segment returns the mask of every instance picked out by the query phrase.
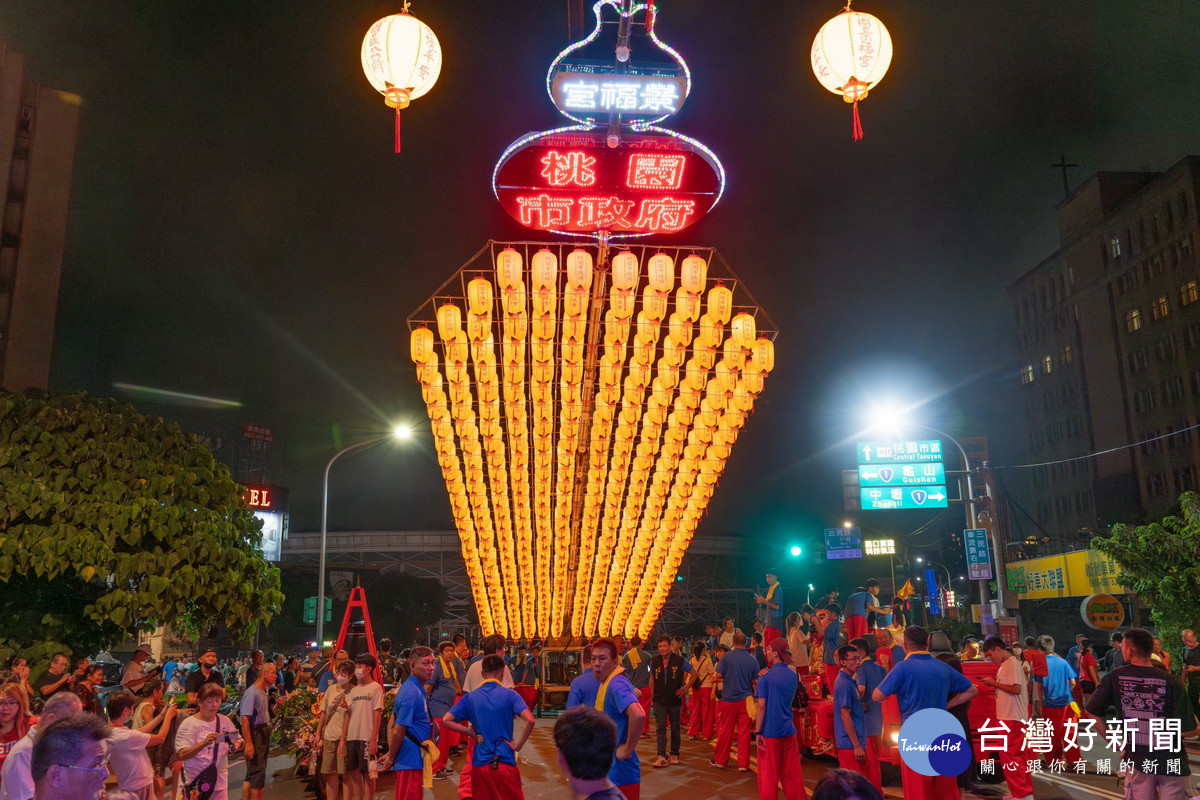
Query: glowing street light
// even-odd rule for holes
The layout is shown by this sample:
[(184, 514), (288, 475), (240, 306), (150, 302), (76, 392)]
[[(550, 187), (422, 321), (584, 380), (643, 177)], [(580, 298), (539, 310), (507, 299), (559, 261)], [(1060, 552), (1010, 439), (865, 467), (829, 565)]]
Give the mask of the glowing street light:
[(795, 545), (790, 548), (790, 554), (794, 557), (799, 557), (802, 553), (802, 547)]

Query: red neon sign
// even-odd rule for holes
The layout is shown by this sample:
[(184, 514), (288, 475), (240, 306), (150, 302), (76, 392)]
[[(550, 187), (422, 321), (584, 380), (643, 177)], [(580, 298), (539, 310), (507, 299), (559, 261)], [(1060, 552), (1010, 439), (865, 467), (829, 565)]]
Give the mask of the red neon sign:
[(250, 508), (257, 509), (269, 509), (273, 508), (273, 504), (270, 489), (266, 487), (247, 487), (245, 498), (247, 504)]
[(718, 171), (704, 154), (672, 136), (624, 136), (619, 147), (608, 148), (601, 133), (572, 133), (533, 136), (523, 146), (513, 150), (498, 166), (495, 185), (498, 197), (508, 213), (527, 228), (553, 231), (631, 233), (676, 233), (692, 224), (710, 210), (721, 190)]

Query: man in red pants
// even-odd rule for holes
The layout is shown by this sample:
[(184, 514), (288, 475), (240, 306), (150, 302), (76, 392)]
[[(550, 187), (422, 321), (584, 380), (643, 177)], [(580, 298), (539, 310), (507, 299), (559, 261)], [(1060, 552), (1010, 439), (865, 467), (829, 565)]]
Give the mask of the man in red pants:
[(722, 694), (717, 704), (718, 737), (713, 758), (709, 765), (723, 769), (728, 763), (735, 734), (738, 742), (738, 772), (750, 772), (750, 745), (752, 726), (747, 707), (747, 698), (751, 697), (753, 682), (760, 669), (758, 662), (745, 648), (746, 636), (739, 631), (733, 635), (733, 649), (718, 660), (714, 682)]
[[(893, 667), (873, 693), (873, 698), (880, 703), (891, 694), (897, 697), (903, 722), (918, 711), (929, 708), (947, 709), (969, 701), (978, 694), (978, 690), (970, 680), (947, 664), (934, 658), (929, 651), (929, 632), (918, 625), (905, 628), (903, 645), (906, 655), (905, 659)], [(958, 800), (961, 795), (954, 776), (925, 776), (912, 769), (901, 759), (903, 797), (927, 800)]]
[(846, 645), (838, 648), (837, 655), (840, 671), (833, 688), (834, 722), (834, 734), (839, 767), (862, 774), (882, 793), (878, 739), (867, 735), (866, 717), (855, 676), (858, 672), (862, 661), (862, 655), (856, 645)]
[(757, 707), (755, 733), (758, 756), (758, 788), (759, 800), (777, 800), (781, 785), (785, 800), (804, 800), (806, 793), (791, 706), (798, 684), (798, 676), (790, 666), (791, 654), (785, 639), (777, 637), (763, 647), (769, 667), (758, 679), (755, 691)]
[[(471, 796), (480, 800), (524, 800), (521, 779), (516, 763), (516, 754), (523, 747), (534, 727), (534, 718), (527, 705), (513, 689), (505, 688), (501, 683), (506, 671), (504, 659), (498, 654), (492, 653), (485, 656), (481, 662), (483, 680), (481, 685), (465, 694), (443, 717), (443, 726), (458, 733), (474, 744), (471, 750), (472, 781)], [(521, 735), (514, 739), (514, 717), (520, 717), (524, 723)]]
[(395, 800), (420, 800), (423, 796), (422, 777), (424, 762), (422, 750), (431, 733), (432, 725), (429, 715), (424, 684), (432, 680), (435, 668), (435, 657), (431, 649), (417, 646), (409, 654), (410, 676), (397, 691), (387, 737), (388, 751), (380, 760), (380, 769), (395, 769)]
[(984, 656), (999, 667), (995, 677), (983, 677), (979, 681), (996, 689), (996, 719), (1001, 726), (1008, 729), (1001, 734), (1005, 740), (1004, 750), (1000, 754), (999, 761), (1012, 798), (1016, 800), (1033, 800), (1033, 786), (1028, 764), (1034, 755), (1025, 747), (1024, 723), (1028, 718), (1028, 695), (1027, 682), (1022, 665), (1011, 653), (1002, 639), (994, 635), (986, 638), (982, 645)]

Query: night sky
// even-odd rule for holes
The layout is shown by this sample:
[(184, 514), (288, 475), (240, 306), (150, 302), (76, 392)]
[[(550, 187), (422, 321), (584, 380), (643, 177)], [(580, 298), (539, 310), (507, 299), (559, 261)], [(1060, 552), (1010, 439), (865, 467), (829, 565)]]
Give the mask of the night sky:
[[(138, 401), (141, 410), (179, 420), (189, 430), (236, 438), (244, 421), (277, 430), (276, 478), (291, 488), (294, 531), (319, 526), (321, 470), (339, 440), (349, 444), (401, 417), (423, 423), (425, 446), (398, 452), (390, 444), (348, 456), (334, 468), (330, 529), (395, 530), (449, 529), (451, 522), (410, 360), (405, 317), (489, 239), (537, 239), (503, 214), (488, 188), (493, 161), (518, 134), (564, 124), (543, 91), (548, 62), (568, 43), (565, 1), (416, 0), (411, 10), (437, 33), (446, 59), (438, 85), (404, 113), (404, 154), (392, 154), (391, 116), (360, 70), (359, 47), (371, 22), (400, 8), (400, 2), (7, 2), (0, 6), (0, 37), (22, 52), (43, 84), (84, 95), (51, 387), (111, 395), (119, 381), (239, 401), (239, 410), (206, 410)], [(842, 520), (840, 470), (854, 466), (853, 439), (864, 403), (881, 395), (920, 404), (919, 419), (959, 434), (991, 436), (993, 462), (1015, 463), (1006, 442), (1020, 421), (1008, 417), (1016, 363), (1005, 284), (1052, 252), (1057, 242), (1054, 209), (1063, 196), (1060, 173), (1048, 166), (1066, 153), (1073, 187), (1096, 170), (1161, 170), (1200, 150), (1200, 3), (1121, 0), (855, 3), (887, 24), (896, 50), (890, 71), (861, 107), (866, 140), (852, 143), (850, 107), (817, 85), (808, 60), (812, 38), (839, 3), (662, 1), (657, 33), (687, 57), (696, 82), (682, 113), (663, 124), (708, 143), (731, 173), (727, 195), (706, 219), (664, 243), (716, 246), (779, 324), (776, 371), (738, 443), (700, 534), (736, 532), (782, 547)], [(929, 512), (875, 512), (855, 519), (902, 534), (929, 519)]]

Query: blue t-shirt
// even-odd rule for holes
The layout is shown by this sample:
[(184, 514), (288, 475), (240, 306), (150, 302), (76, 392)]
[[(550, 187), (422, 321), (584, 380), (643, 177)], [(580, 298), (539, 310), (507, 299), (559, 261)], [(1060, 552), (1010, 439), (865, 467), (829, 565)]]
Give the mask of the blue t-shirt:
[(823, 639), (824, 639), (823, 656), (823, 664), (832, 665), (836, 664), (836, 652), (839, 646), (840, 622), (836, 620), (829, 623), (824, 632)]
[(477, 734), (483, 737), (483, 741), (474, 745), (472, 762), (475, 767), (485, 767), (495, 755), (504, 764), (516, 765), (515, 753), (508, 744), (514, 734), (514, 717), (519, 716), (529, 708), (517, 692), (502, 686), (494, 680), (490, 680), (465, 695), (448, 711), (458, 721), (468, 720)]
[(799, 678), (793, 669), (782, 663), (778, 663), (768, 669), (763, 675), (759, 676), (755, 691), (755, 697), (766, 699), (764, 718), (759, 728), (765, 738), (780, 738), (794, 736), (796, 731), (793, 721), (791, 704), (796, 692)]
[(1068, 706), (1073, 700), (1070, 681), (1077, 678), (1077, 673), (1068, 662), (1055, 654), (1047, 654), (1046, 658), (1048, 675), (1044, 677), (1038, 676), (1033, 678), (1043, 685), (1043, 706), (1053, 708), (1062, 708)]
[[(770, 602), (777, 604), (779, 608), (772, 608), (768, 605), (764, 607), (765, 613), (764, 626), (771, 627), (783, 632), (785, 616), (783, 612), (783, 591), (780, 584), (776, 582)], [(771, 591), (769, 587), (767, 591)]]
[(860, 745), (865, 748), (866, 742), (865, 716), (855, 680), (843, 670), (840, 670), (834, 684), (833, 697), (834, 712), (833, 716), (835, 745), (838, 749), (851, 750), (854, 746), (846, 730), (841, 712), (842, 708), (850, 708), (853, 727)]
[[(628, 718), (625, 713), (630, 705), (638, 703), (638, 694), (624, 673), (611, 677), (605, 696), (603, 711), (616, 724), (618, 735), (617, 741), (618, 747), (626, 742), (628, 734)], [(601, 684), (592, 669), (586, 669), (571, 682), (566, 707), (588, 706), (594, 708)], [(635, 748), (628, 760), (615, 759), (607, 776), (617, 786), (640, 783), (640, 762)]]
[(163, 681), (170, 682), (175, 671), (178, 666), (178, 662), (172, 660), (164, 664), (162, 672)]
[(724, 677), (721, 687), (721, 702), (743, 702), (751, 693), (752, 682), (761, 668), (756, 658), (749, 652), (741, 648), (735, 648), (717, 661), (716, 672)]
[(855, 684), (866, 688), (862, 698), (866, 706), (864, 716), (867, 736), (881, 736), (883, 723), (882, 703), (873, 700), (873, 691), (882, 681), (886, 674), (885, 669), (871, 658), (863, 661), (855, 675)]
[[(448, 672), (443, 670), (442, 660), (440, 658), (435, 661), (435, 668), (433, 677), (431, 681), (432, 690), (429, 695), (429, 713), (436, 719), (442, 718), (455, 702), (457, 696), (453, 676)], [(458, 670), (458, 663), (456, 659), (451, 659), (451, 669)], [(458, 675), (460, 683), (465, 676), (465, 672), (459, 671)]]
[[(640, 648), (634, 648), (626, 652), (622, 657), (622, 665), (625, 670), (625, 674), (635, 689), (642, 689), (649, 685), (651, 678), (651, 663), (653, 659), (649, 652)], [(634, 668), (629, 655), (636, 650), (639, 657), (638, 666)]]
[(968, 690), (972, 685), (969, 679), (946, 664), (936, 659), (929, 652), (915, 652), (910, 654), (887, 673), (877, 689), (884, 695), (896, 695), (900, 708), (903, 722), (918, 711), (928, 708), (945, 709), (949, 696)]
[(1079, 659), (1080, 649), (1078, 645), (1076, 645), (1069, 648), (1066, 660), (1073, 670), (1075, 670), (1078, 674), (1079, 664)]
[[(410, 676), (398, 691), (394, 702), (392, 724), (404, 725), (418, 741), (424, 742), (430, 736), (432, 725), (427, 706), (425, 690), (420, 680), (415, 676)], [(401, 739), (399, 749), (393, 765), (393, 770), (423, 770), (423, 760), (420, 748), (406, 736)]]
[[(330, 685), (335, 683), (336, 679), (336, 674), (332, 666), (323, 672), (318, 682), (318, 692), (324, 692), (328, 689)], [(249, 669), (247, 672), (247, 680), (249, 675)]]
[(239, 713), (241, 717), (247, 717), (251, 726), (267, 725), (270, 721), (268, 709), (268, 699), (266, 693), (257, 686), (252, 684), (245, 690), (240, 704)]
[(852, 593), (847, 599), (843, 611), (846, 616), (866, 616), (867, 610), (867, 603), (872, 597), (870, 593), (866, 591)]
[(906, 654), (902, 645), (897, 644), (892, 646), (891, 650), (892, 652), (892, 660), (893, 666), (905, 660)]

